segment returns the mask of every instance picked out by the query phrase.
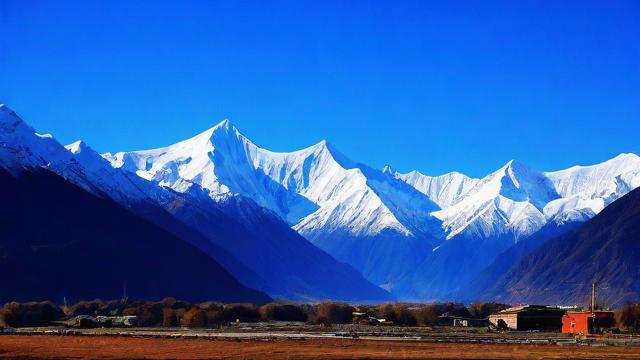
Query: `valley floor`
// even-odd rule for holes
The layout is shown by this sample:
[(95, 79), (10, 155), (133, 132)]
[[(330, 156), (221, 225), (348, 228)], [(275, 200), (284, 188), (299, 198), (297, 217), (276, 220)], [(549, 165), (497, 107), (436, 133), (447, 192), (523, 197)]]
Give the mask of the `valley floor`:
[(104, 329), (22, 328), (13, 333), (0, 335), (0, 359), (58, 359), (63, 358), (86, 359), (337, 359), (617, 359), (640, 359), (640, 339), (620, 336), (577, 340), (573, 337), (557, 333), (501, 333), (472, 330), (461, 331), (456, 328), (416, 328), (353, 326), (335, 326), (329, 329), (299, 324), (278, 325), (268, 324), (217, 329), (200, 329), (194, 330), (175, 328)]
[(640, 347), (553, 346), (549, 345), (515, 344), (430, 343), (411, 341), (382, 341), (347, 339), (310, 338), (304, 339), (241, 340), (179, 339), (148, 337), (94, 336), (6, 335), (0, 337), (0, 358), (39, 359), (57, 359), (64, 358), (87, 359), (265, 359), (277, 360), (282, 359), (612, 359), (636, 359), (640, 357)]

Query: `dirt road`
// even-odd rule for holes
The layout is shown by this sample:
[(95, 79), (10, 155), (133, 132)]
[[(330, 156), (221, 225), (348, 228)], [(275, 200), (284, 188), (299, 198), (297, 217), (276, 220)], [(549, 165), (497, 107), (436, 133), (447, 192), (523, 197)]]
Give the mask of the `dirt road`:
[(281, 359), (636, 359), (640, 358), (640, 347), (606, 347), (500, 344), (456, 344), (338, 339), (274, 340), (269, 341), (251, 340), (236, 340), (179, 339), (122, 337), (114, 336), (63, 336), (41, 335), (28, 336), (4, 335), (0, 337), (0, 358), (43, 359), (73, 358), (78, 359), (262, 359), (276, 360)]

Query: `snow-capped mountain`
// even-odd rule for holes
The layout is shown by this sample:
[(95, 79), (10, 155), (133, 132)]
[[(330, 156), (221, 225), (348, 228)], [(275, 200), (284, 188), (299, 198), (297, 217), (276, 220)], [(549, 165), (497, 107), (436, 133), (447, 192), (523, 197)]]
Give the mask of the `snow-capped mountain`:
[[(497, 254), (515, 244), (518, 240), (531, 236), (550, 222), (560, 225), (590, 219), (609, 202), (637, 186), (636, 164), (630, 160), (621, 165), (606, 163), (599, 165), (607, 170), (568, 170), (551, 173), (539, 172), (513, 160), (482, 179), (474, 179), (457, 172), (431, 177), (415, 171), (405, 174), (394, 172), (389, 166), (380, 171), (350, 160), (325, 141), (301, 150), (290, 152), (274, 152), (261, 148), (242, 135), (230, 122), (226, 120), (192, 138), (163, 148), (104, 155), (114, 167), (129, 170), (144, 178), (182, 193), (194, 186), (202, 187), (215, 202), (222, 202), (230, 196), (240, 195), (273, 212), (310, 241), (339, 260), (349, 263), (362, 272), (367, 279), (388, 289), (411, 292), (413, 296), (426, 296), (432, 287), (440, 295), (448, 290), (436, 282), (441, 278), (453, 283), (466, 280), (456, 274), (477, 272), (490, 263)], [(419, 282), (429, 277), (429, 287), (417, 292), (405, 284), (409, 278)], [(472, 264), (451, 269), (454, 259), (464, 252)], [(596, 182), (591, 186), (580, 186), (570, 182), (575, 177), (578, 184)], [(448, 276), (437, 276), (443, 270)]]
[[(461, 191), (455, 202), (432, 214), (441, 220), (449, 241), (444, 242), (431, 256), (426, 257), (416, 270), (399, 281), (395, 292), (408, 299), (438, 299), (454, 294), (458, 297), (474, 295), (463, 293), (467, 283), (505, 251), (522, 239), (531, 239), (528, 243), (542, 244), (546, 240), (592, 218), (607, 205), (640, 185), (640, 159), (635, 154), (623, 154), (615, 158), (597, 165), (544, 173), (533, 170), (519, 163), (512, 161), (493, 173), (475, 182), (471, 187)], [(394, 175), (412, 184), (428, 184), (429, 179), (421, 180), (418, 176)], [(422, 188), (439, 195), (440, 188), (432, 186)], [(530, 250), (508, 253), (526, 255)], [(540, 229), (545, 229), (544, 234), (538, 235)], [(501, 267), (491, 266), (492, 270)], [(511, 259), (512, 264), (518, 259)]]
[(168, 198), (169, 194), (152, 183), (126, 173), (112, 168), (107, 161), (83, 142), (79, 141), (65, 147), (60, 144), (51, 134), (40, 135), (14, 112), (5, 105), (0, 104), (0, 163), (7, 169), (11, 171), (19, 171), (24, 168), (47, 168), (97, 196), (111, 198), (122, 204), (130, 204), (134, 201), (150, 200), (149, 197)]
[[(600, 284), (597, 297), (608, 306), (616, 307), (626, 303), (637, 302), (640, 297), (640, 273), (638, 267), (640, 254), (640, 189), (635, 189), (609, 205), (589, 221), (576, 229), (549, 240), (544, 244), (517, 261), (486, 287), (479, 298), (496, 300), (509, 303), (554, 303), (575, 304), (586, 303), (593, 283)], [(629, 155), (624, 155), (613, 160), (620, 160)]]
[(506, 165), (479, 181), (454, 204), (433, 214), (443, 221), (443, 225), (447, 231), (447, 237), (452, 238), (459, 234), (483, 238), (499, 235), (506, 232), (512, 233), (516, 238), (529, 235), (541, 228), (546, 220), (543, 213), (544, 206), (552, 200), (559, 198), (551, 182), (543, 174), (514, 161), (509, 161)]
[(614, 158), (597, 165), (585, 166), (576, 166), (563, 170), (544, 173), (549, 178), (558, 193), (562, 198), (547, 204), (544, 210), (545, 216), (558, 222), (580, 219), (588, 219), (601, 211), (608, 205), (640, 185), (640, 157), (634, 154), (621, 154)]
[(6, 106), (0, 106), (0, 167), (16, 174), (33, 169), (48, 169), (99, 198), (112, 200), (130, 211), (196, 247), (218, 262), (245, 284), (268, 292), (274, 296), (297, 300), (326, 299), (380, 301), (390, 299), (390, 295), (367, 281), (354, 269), (337, 261), (310, 243), (270, 212), (266, 212), (250, 199), (242, 200), (230, 195), (226, 196), (223, 202), (214, 202), (199, 185), (190, 186), (186, 191), (177, 192), (124, 170), (112, 167), (107, 160), (81, 141), (63, 147), (51, 136), (39, 135)]
[[(219, 202), (235, 194), (249, 198), (278, 215), (305, 237), (340, 260), (350, 263), (371, 279), (381, 280), (374, 273), (388, 273), (390, 269), (381, 268), (370, 260), (385, 257), (383, 252), (419, 258), (421, 253), (431, 250), (440, 236), (439, 223), (429, 213), (438, 209), (437, 205), (415, 189), (385, 173), (351, 161), (324, 141), (302, 150), (291, 152), (272, 152), (256, 146), (226, 120), (192, 138), (160, 149), (104, 155), (116, 167), (131, 171), (146, 179), (182, 192), (196, 185), (208, 190), (211, 197)], [(409, 239), (381, 245), (378, 239), (368, 242), (344, 240), (370, 238), (381, 239), (401, 238)], [(392, 272), (405, 272), (412, 263), (407, 260), (406, 265)]]
[[(86, 296), (111, 298), (120, 295), (120, 283), (126, 278), (132, 286), (131, 297), (136, 298), (154, 298), (172, 295), (195, 300), (215, 299), (223, 301), (270, 301), (265, 294), (246, 288), (214, 259), (169, 231), (133, 214), (131, 196), (139, 195), (131, 185), (144, 180), (132, 175), (130, 183), (122, 181), (120, 189), (112, 185), (123, 178), (100, 181), (95, 176), (103, 172), (116, 176), (120, 173), (82, 143), (75, 143), (68, 151), (50, 135), (40, 135), (5, 105), (0, 104), (0, 186), (5, 204), (2, 215), (5, 222), (0, 235), (0, 248), (3, 254), (0, 264), (0, 274), (15, 274), (19, 276), (5, 276), (2, 298), (6, 300), (32, 300), (36, 298), (58, 298), (65, 296), (76, 300)], [(166, 264), (175, 261), (182, 263), (179, 269), (169, 269)], [(172, 218), (168, 216), (162, 220), (169, 226)], [(217, 284), (211, 287), (201, 288), (203, 283)], [(118, 200), (131, 206), (121, 207)], [(69, 283), (70, 275), (75, 279)]]
[(471, 178), (458, 172), (453, 172), (438, 176), (427, 176), (415, 170), (405, 174), (397, 172), (393, 172), (390, 167), (386, 167), (384, 171), (392, 173), (397, 178), (412, 186), (427, 196), (438, 205), (441, 209), (445, 209), (455, 204), (471, 189), (478, 183), (479, 179)]
[[(368, 179), (364, 173), (373, 169), (364, 169), (349, 160), (324, 141), (305, 149), (287, 153), (272, 152), (258, 147), (240, 133), (227, 119), (194, 137), (167, 147), (151, 150), (105, 154), (115, 167), (129, 170), (146, 179), (152, 180), (182, 193), (194, 184), (208, 190), (213, 198), (220, 199), (233, 194), (239, 194), (252, 199), (260, 205), (273, 211), (302, 233), (325, 227), (344, 229), (355, 235), (371, 235), (389, 229), (408, 234), (421, 227), (403, 218), (437, 209), (427, 198), (419, 197), (420, 203), (410, 205), (408, 200), (417, 200), (406, 195), (407, 190), (414, 195), (408, 187), (396, 182), (378, 192), (372, 189), (377, 186), (381, 188), (386, 179)], [(395, 193), (398, 186), (405, 188), (403, 192)]]
[(18, 173), (29, 168), (48, 168), (66, 178), (73, 179), (76, 184), (87, 190), (91, 190), (91, 184), (83, 180), (83, 170), (71, 154), (67, 151), (49, 134), (39, 134), (30, 126), (20, 119), (16, 113), (5, 105), (0, 103), (0, 166), (12, 173)]
[(622, 154), (612, 159), (592, 166), (575, 166), (565, 170), (550, 172), (538, 172), (512, 160), (495, 172), (481, 179), (474, 179), (456, 172), (434, 177), (423, 175), (416, 171), (404, 174), (396, 172), (392, 174), (423, 193), (443, 209), (432, 214), (442, 220), (449, 239), (463, 233), (483, 237), (491, 236), (505, 231), (513, 233), (516, 238), (532, 234), (543, 225), (550, 221), (561, 223), (569, 221), (585, 221), (601, 211), (607, 205), (640, 185), (640, 157), (634, 154)]
[[(357, 270), (369, 281), (391, 291), (402, 300), (441, 299), (461, 289), (496, 258), (519, 242), (530, 239), (517, 254), (528, 252), (554, 234), (591, 219), (609, 204), (640, 185), (640, 156), (623, 154), (600, 164), (542, 173), (514, 160), (479, 180), (454, 172), (438, 176), (428, 176), (415, 171), (400, 174), (389, 167), (379, 170), (351, 160), (326, 141), (293, 152), (273, 152), (255, 145), (226, 120), (191, 138), (163, 148), (100, 155), (83, 142), (76, 142), (64, 148), (50, 135), (39, 135), (5, 106), (0, 105), (0, 166), (14, 173), (29, 167), (45, 167), (99, 197), (110, 199), (195, 245), (215, 259), (244, 283), (273, 295), (298, 299), (380, 300), (389, 298), (388, 294), (364, 280)], [(504, 267), (493, 266), (495, 276)]]

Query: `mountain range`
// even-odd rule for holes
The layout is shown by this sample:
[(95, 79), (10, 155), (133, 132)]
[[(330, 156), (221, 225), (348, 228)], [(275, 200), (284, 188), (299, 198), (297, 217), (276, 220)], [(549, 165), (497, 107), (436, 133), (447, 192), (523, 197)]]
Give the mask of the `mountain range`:
[(599, 305), (616, 306), (629, 302), (637, 301), (640, 296), (640, 278), (637, 264), (640, 260), (640, 195), (640, 188), (635, 190), (615, 201), (592, 219), (583, 225), (546, 242), (518, 261), (485, 291), (484, 297), (507, 302), (520, 302), (533, 303), (546, 302), (570, 304), (575, 303), (582, 304), (587, 303), (592, 283), (596, 285), (600, 301)]
[[(513, 269), (548, 244), (587, 226), (598, 213), (640, 185), (640, 156), (625, 153), (600, 164), (550, 172), (539, 171), (513, 160), (483, 178), (473, 178), (457, 172), (431, 177), (415, 171), (401, 174), (390, 167), (376, 169), (351, 160), (326, 141), (292, 152), (272, 152), (256, 145), (226, 120), (191, 138), (159, 149), (98, 154), (81, 141), (63, 147), (49, 135), (38, 135), (5, 106), (1, 106), (0, 138), (6, 155), (0, 157), (0, 163), (6, 169), (29, 166), (45, 169), (96, 197), (110, 201), (204, 253), (244, 285), (277, 297), (306, 301), (332, 299), (356, 302), (378, 302), (393, 299), (412, 301), (500, 298), (517, 301), (517, 297), (498, 296), (512, 286), (495, 287), (506, 274), (522, 274)], [(21, 130), (11, 132), (9, 124), (19, 123)], [(556, 298), (568, 301), (571, 295)]]
[[(110, 163), (81, 141), (64, 147), (50, 135), (39, 135), (6, 106), (0, 106), (0, 140), (3, 150), (0, 154), (0, 166), (18, 179), (23, 179), (23, 169), (46, 169), (96, 197), (118, 203), (124, 210), (156, 225), (206, 254), (247, 286), (267, 292), (273, 297), (284, 297), (295, 300), (335, 299), (353, 301), (384, 301), (392, 298), (389, 293), (365, 280), (362, 275), (348, 265), (339, 262), (311, 244), (272, 213), (258, 206), (250, 198), (238, 198), (231, 196), (215, 202), (208, 196), (202, 196), (203, 189), (197, 186), (183, 193), (159, 186), (132, 173), (112, 168)], [(122, 238), (134, 241), (139, 240), (122, 234)]]

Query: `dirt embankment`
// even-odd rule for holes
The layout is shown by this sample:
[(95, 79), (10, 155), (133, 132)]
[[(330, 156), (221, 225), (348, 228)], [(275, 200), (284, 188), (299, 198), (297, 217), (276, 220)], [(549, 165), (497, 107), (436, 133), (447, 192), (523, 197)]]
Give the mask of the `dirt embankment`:
[(234, 341), (229, 340), (181, 339), (122, 337), (112, 336), (48, 336), (44, 335), (26, 336), (5, 335), (0, 337), (0, 358), (45, 359), (73, 358), (78, 359), (241, 359), (381, 359), (636, 359), (640, 358), (640, 347), (603, 347), (503, 344), (455, 344), (337, 339), (273, 340), (269, 341), (251, 340)]

